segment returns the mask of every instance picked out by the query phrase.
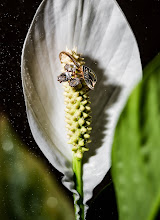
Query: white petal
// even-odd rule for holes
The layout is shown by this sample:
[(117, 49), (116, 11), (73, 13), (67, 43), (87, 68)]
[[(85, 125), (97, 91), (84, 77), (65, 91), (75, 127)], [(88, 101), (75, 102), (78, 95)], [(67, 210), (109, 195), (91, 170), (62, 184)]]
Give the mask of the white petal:
[[(90, 150), (86, 156), (84, 167), (84, 173), (83, 177), (84, 183), (84, 196), (85, 194), (84, 203), (86, 203), (92, 196), (92, 191), (102, 180), (109, 169), (111, 164), (111, 149), (115, 127), (119, 116), (128, 96), (133, 88), (142, 77), (142, 71), (138, 48), (132, 32), (120, 9), (114, 1), (107, 1), (103, 0), (98, 7), (94, 16), (95, 24), (93, 23), (90, 27), (93, 31), (88, 38), (84, 53), (86, 57), (91, 57), (88, 60), (88, 65), (97, 73), (98, 81), (94, 91), (91, 95), (92, 105), (93, 127), (92, 138), (93, 142), (89, 146)], [(94, 62), (90, 60), (93, 59), (98, 64), (94, 66)], [(87, 34), (87, 27), (85, 30)], [(99, 27), (96, 23), (100, 24)]]
[(98, 79), (95, 89), (91, 94), (93, 118), (93, 131), (92, 136), (93, 142), (89, 145), (90, 150), (85, 156), (84, 173), (83, 177), (84, 183), (84, 203), (92, 197), (92, 191), (102, 180), (109, 169), (111, 164), (110, 157), (111, 148), (114, 131), (118, 118), (128, 96), (135, 85), (140, 80), (142, 73), (139, 54), (136, 42), (132, 32), (123, 14), (114, 0), (103, 0), (99, 1), (95, 0), (46, 0), (42, 2), (35, 16), (29, 31), (24, 45), (22, 57), (22, 73), (23, 85), (27, 109), (28, 118), (33, 135), (37, 143), (50, 162), (61, 172), (65, 174), (68, 180), (65, 180), (65, 184), (69, 189), (73, 189), (73, 184), (70, 182), (72, 174), (72, 155), (71, 148), (67, 143), (64, 118), (64, 102), (62, 85), (57, 82), (57, 75), (59, 75), (61, 69), (58, 54), (67, 47), (71, 50), (75, 45), (78, 49), (78, 52), (82, 53), (86, 59), (86, 65), (96, 72)]

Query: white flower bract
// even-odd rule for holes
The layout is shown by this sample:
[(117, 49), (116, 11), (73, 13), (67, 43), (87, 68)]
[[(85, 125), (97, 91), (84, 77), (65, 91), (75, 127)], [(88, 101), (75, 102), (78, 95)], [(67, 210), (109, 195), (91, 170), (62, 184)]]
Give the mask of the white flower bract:
[(129, 95), (134, 86), (138, 83), (142, 76), (142, 71), (138, 48), (133, 34), (122, 12), (117, 4), (114, 0), (103, 0), (99, 1), (95, 0), (43, 0), (35, 15), (25, 41), (22, 54), (22, 75), (23, 87), (28, 118), (31, 130), (35, 140), (42, 151), (54, 167), (64, 174), (63, 184), (72, 191), (74, 190), (74, 185), (72, 181), (72, 150), (71, 146), (67, 144), (67, 133), (65, 129), (65, 109), (62, 85), (56, 80), (61, 71), (61, 65), (59, 59), (59, 53), (67, 48), (66, 46), (71, 49), (77, 47), (78, 53), (82, 53), (86, 64), (89, 67), (96, 73), (98, 80), (94, 90), (90, 94), (91, 98), (92, 118), (92, 125), (93, 129), (91, 137), (92, 141), (89, 152), (85, 153), (83, 172), (84, 205), (92, 196), (93, 190), (103, 179), (110, 167), (111, 163), (111, 149), (114, 132), (118, 118)]

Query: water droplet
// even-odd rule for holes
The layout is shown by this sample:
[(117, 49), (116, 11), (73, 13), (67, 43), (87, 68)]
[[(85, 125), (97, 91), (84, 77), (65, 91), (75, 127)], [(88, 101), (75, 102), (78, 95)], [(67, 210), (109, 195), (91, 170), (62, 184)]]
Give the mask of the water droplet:
[(10, 140), (6, 140), (2, 145), (3, 150), (9, 152), (7, 151), (11, 151), (13, 148), (14, 147), (12, 142)]
[(57, 198), (53, 197), (49, 197), (47, 201), (47, 205), (51, 208), (55, 208), (56, 207), (58, 203)]

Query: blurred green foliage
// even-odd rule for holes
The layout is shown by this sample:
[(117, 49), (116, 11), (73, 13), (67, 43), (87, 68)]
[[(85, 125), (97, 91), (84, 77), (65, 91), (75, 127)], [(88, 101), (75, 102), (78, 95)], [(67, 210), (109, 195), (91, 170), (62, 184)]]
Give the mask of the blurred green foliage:
[(144, 69), (144, 78), (140, 84), (136, 88), (133, 92), (128, 101), (127, 104), (122, 113), (116, 129), (113, 146), (112, 155), (112, 175), (115, 187), (117, 197), (119, 216), (120, 220), (154, 220), (160, 207), (160, 54)]
[(70, 220), (74, 219), (74, 215), (72, 206), (68, 200), (62, 192), (62, 190), (58, 187), (56, 182), (46, 170), (38, 159), (33, 156), (26, 151), (23, 145), (18, 138), (11, 128), (7, 120), (3, 115), (0, 118), (0, 219), (7, 220), (11, 219), (12, 220), (16, 219), (17, 220), (52, 220)]

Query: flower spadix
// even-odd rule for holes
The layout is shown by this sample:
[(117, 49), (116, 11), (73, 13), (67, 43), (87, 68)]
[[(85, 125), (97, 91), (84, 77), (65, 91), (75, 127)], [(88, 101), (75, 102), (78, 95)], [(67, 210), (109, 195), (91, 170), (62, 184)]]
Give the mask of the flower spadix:
[[(97, 76), (98, 80), (94, 90), (90, 94), (92, 113), (92, 133), (89, 134), (89, 130), (85, 131), (86, 127), (80, 127), (81, 133), (90, 135), (92, 141), (89, 145), (89, 151), (84, 154), (83, 179), (84, 205), (92, 196), (93, 190), (103, 179), (110, 167), (111, 162), (110, 155), (114, 131), (120, 113), (130, 93), (133, 88), (141, 78), (142, 74), (139, 53), (135, 39), (131, 30), (122, 12), (117, 4), (114, 0), (82, 0), (77, 1), (73, 0), (44, 0), (38, 9), (29, 30), (24, 44), (22, 56), (22, 73), (23, 87), (28, 118), (31, 130), (35, 140), (42, 151), (54, 167), (64, 174), (63, 182), (68, 189), (74, 191), (72, 164), (73, 144), (76, 148), (84, 143), (78, 139), (72, 140), (72, 133), (68, 134), (66, 130), (65, 106), (64, 101), (70, 110), (70, 102), (64, 98), (62, 85), (57, 82), (57, 77), (61, 72), (61, 64), (59, 60), (59, 53), (65, 50), (66, 46), (71, 49), (77, 47), (78, 53), (82, 53), (87, 66), (94, 70)], [(74, 115), (84, 114), (84, 119), (90, 109), (88, 104), (84, 105), (85, 110), (74, 107), (78, 110)], [(67, 135), (69, 135), (72, 145), (68, 143)], [(73, 128), (73, 124), (70, 124), (69, 131)], [(82, 99), (84, 95), (76, 93)], [(84, 142), (89, 139), (86, 135)], [(65, 88), (67, 91), (68, 85)]]
[[(65, 109), (66, 114), (65, 115), (67, 125), (66, 126), (69, 140), (68, 144), (72, 144), (72, 151), (74, 152), (74, 156), (80, 159), (82, 159), (84, 152), (88, 151), (87, 144), (91, 142), (90, 138), (90, 134), (92, 129), (91, 124), (91, 110), (88, 92), (89, 90), (88, 84), (84, 81), (84, 73), (80, 71), (83, 67), (84, 63), (84, 58), (82, 58), (80, 54), (76, 53), (76, 48), (73, 50), (67, 50), (61, 57), (62, 71), (63, 73), (58, 77), (58, 81), (63, 82), (65, 101), (66, 108)], [(61, 75), (62, 76), (66, 75), (65, 79), (61, 79)], [(92, 76), (88, 74), (88, 78)], [(73, 63), (72, 59), (74, 60), (75, 64)], [(68, 76), (70, 73), (70, 77)]]

